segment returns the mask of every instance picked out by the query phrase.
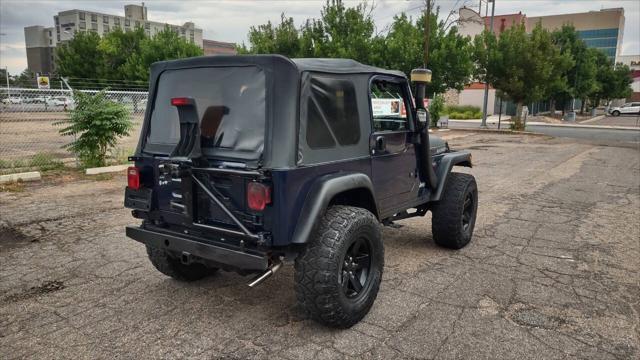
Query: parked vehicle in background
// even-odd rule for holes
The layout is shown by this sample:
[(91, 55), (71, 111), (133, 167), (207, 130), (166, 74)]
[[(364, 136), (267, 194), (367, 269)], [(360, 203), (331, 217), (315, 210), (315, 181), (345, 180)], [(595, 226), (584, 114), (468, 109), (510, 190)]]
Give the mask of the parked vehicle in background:
[(21, 98), (11, 97), (9, 98), (2, 99), (2, 103), (6, 105), (11, 104), (20, 104), (22, 103), (22, 99)]
[(609, 109), (609, 114), (613, 115), (614, 116), (619, 116), (622, 114), (640, 114), (640, 102), (630, 102), (632, 103), (627, 103), (619, 107), (613, 107)]
[(73, 100), (66, 97), (51, 97), (46, 99), (46, 104), (49, 106), (70, 106), (73, 101)]

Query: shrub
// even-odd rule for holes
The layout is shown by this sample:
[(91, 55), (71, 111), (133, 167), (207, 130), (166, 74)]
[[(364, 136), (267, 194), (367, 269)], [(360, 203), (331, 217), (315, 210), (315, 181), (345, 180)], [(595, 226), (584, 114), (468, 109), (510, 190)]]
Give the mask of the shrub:
[(128, 112), (125, 107), (106, 98), (106, 89), (94, 95), (74, 91), (75, 108), (71, 110), (69, 118), (59, 123), (68, 125), (59, 131), (64, 136), (75, 136), (75, 140), (64, 146), (75, 153), (84, 167), (106, 166), (107, 151), (116, 146), (118, 138), (128, 135), (133, 126)]
[(430, 127), (436, 127), (441, 114), (445, 107), (444, 104), (444, 99), (442, 95), (436, 95), (430, 103), (429, 106), (429, 113), (431, 122)]
[(464, 113), (470, 111), (474, 113), (478, 112), (482, 113), (480, 108), (476, 106), (468, 105), (450, 105), (445, 107), (445, 113), (449, 113), (449, 114), (453, 112), (458, 113)]

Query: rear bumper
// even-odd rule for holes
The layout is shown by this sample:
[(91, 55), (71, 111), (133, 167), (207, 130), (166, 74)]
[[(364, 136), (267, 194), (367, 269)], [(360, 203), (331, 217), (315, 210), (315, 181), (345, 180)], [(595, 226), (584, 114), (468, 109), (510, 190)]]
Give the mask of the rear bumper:
[(202, 241), (198, 241), (194, 239), (189, 239), (179, 236), (149, 230), (136, 226), (126, 226), (126, 233), (127, 236), (146, 245), (156, 248), (165, 249), (180, 254), (185, 253), (217, 263), (227, 265), (242, 270), (247, 270), (262, 271), (267, 269), (269, 265), (269, 258), (264, 254), (251, 253), (215, 245)]

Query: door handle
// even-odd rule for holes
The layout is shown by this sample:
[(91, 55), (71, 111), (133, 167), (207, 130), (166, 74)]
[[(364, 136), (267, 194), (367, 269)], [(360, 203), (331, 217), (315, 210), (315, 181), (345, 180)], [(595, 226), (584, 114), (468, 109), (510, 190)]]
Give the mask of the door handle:
[(376, 142), (376, 150), (379, 151), (385, 151), (386, 149), (386, 141), (384, 137), (385, 136), (377, 136), (376, 139), (375, 144)]

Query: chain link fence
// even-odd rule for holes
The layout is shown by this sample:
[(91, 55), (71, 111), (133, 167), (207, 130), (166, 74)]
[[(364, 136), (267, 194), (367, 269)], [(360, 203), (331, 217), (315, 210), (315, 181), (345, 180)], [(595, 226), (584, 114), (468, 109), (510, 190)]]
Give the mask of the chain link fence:
[[(69, 112), (75, 107), (72, 90), (51, 89), (10, 88), (0, 88), (0, 173), (8, 173), (38, 169), (44, 170), (78, 165), (74, 155), (63, 147), (75, 139), (71, 137), (59, 135), (59, 130), (65, 126), (58, 123), (69, 118)], [(129, 136), (122, 139), (110, 155), (110, 163), (125, 163), (128, 156), (132, 154), (136, 145), (147, 101), (148, 93), (144, 91), (106, 91), (107, 98), (117, 103), (123, 104), (129, 111), (134, 127)], [(95, 94), (100, 90), (77, 90), (86, 93)]]

